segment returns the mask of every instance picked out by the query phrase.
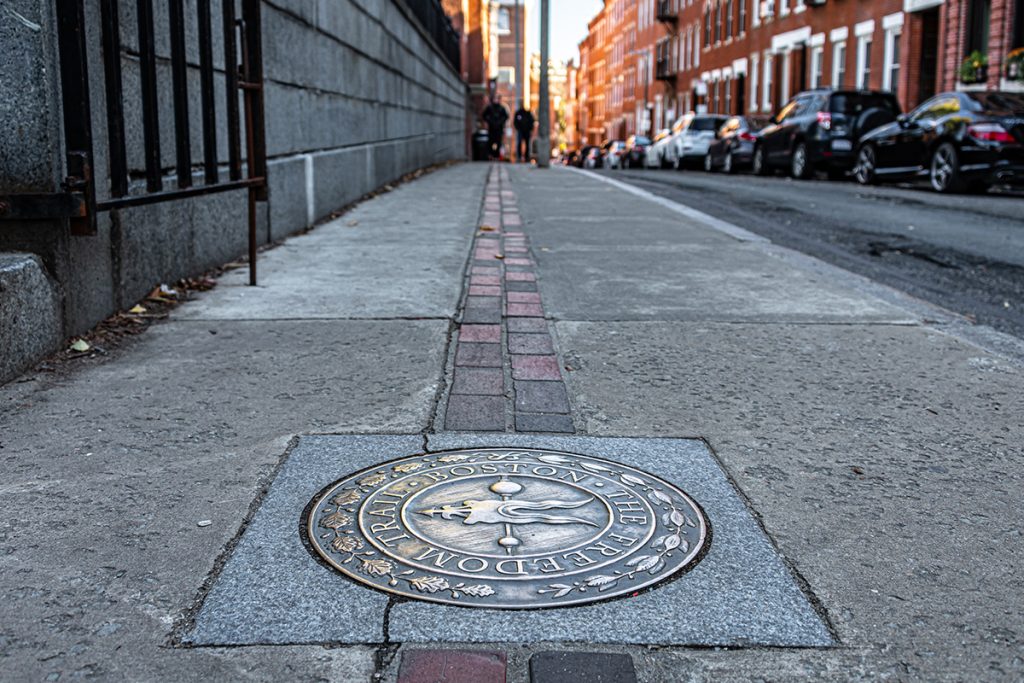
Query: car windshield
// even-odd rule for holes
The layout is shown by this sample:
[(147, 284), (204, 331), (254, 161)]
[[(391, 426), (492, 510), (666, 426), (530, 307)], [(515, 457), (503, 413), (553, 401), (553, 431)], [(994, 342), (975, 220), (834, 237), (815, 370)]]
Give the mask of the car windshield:
[(972, 111), (980, 112), (988, 110), (1024, 112), (1024, 95), (1015, 93), (999, 92), (986, 93), (982, 92), (968, 94)]
[(869, 109), (881, 109), (889, 111), (895, 115), (900, 113), (898, 104), (891, 95), (880, 93), (859, 93), (849, 92), (847, 93), (836, 93), (831, 96), (830, 107), (830, 112), (843, 114), (849, 116), (856, 116)]
[(634, 140), (634, 145), (649, 145), (651, 142), (651, 140), (645, 136), (636, 136)]
[(745, 119), (746, 128), (750, 131), (756, 132), (767, 126), (769, 122), (768, 118), (762, 117), (757, 117), (753, 118), (749, 118)]
[(723, 124), (725, 119), (712, 117), (703, 117), (699, 118), (694, 118), (689, 127), (689, 130), (698, 131), (714, 131), (720, 128)]

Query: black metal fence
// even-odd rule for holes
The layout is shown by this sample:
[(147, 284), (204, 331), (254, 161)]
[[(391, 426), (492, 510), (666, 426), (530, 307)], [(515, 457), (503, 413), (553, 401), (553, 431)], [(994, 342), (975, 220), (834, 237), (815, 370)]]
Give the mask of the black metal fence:
[[(163, 0), (156, 5), (168, 14), (175, 148), (174, 187), (166, 187), (160, 144), (160, 107), (153, 0), (136, 0), (139, 82), (126, 94), (122, 74), (123, 53), (117, 0), (100, 0), (100, 34), (105, 90), (106, 145), (109, 170), (109, 198), (98, 200), (94, 172), (94, 135), (90, 99), (85, 0), (55, 0), (67, 175), (60, 193), (0, 196), (0, 219), (23, 220), (69, 218), (72, 235), (95, 235), (97, 212), (107, 211), (244, 188), (249, 190), (249, 236), (250, 282), (255, 285), (256, 239), (256, 202), (267, 199), (260, 0), (224, 0), (218, 24), (223, 33), (224, 73), (218, 76), (214, 66), (212, 39), (214, 27), (210, 0), (196, 1), (197, 40), (202, 161), (192, 159), (189, 108), (195, 101), (189, 92), (184, 0)], [(141, 102), (141, 125), (144, 169), (129, 169), (125, 113), (126, 96)], [(220, 76), (225, 82), (224, 116), (227, 141), (226, 180), (222, 176), (217, 151), (215, 80)], [(201, 164), (204, 183), (193, 184), (193, 171)], [(244, 169), (241, 145), (243, 115), (245, 142)]]
[(419, 20), (427, 32), (456, 72), (461, 72), (461, 54), (459, 34), (453, 27), (449, 18), (445, 13), (439, 0), (405, 0), (405, 3)]

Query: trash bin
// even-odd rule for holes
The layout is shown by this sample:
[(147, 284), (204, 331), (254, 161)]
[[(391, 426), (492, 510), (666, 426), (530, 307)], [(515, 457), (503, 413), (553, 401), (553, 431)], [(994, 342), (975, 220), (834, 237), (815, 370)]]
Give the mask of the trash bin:
[(490, 149), (488, 131), (480, 129), (472, 137), (472, 159), (475, 161), (488, 161)]

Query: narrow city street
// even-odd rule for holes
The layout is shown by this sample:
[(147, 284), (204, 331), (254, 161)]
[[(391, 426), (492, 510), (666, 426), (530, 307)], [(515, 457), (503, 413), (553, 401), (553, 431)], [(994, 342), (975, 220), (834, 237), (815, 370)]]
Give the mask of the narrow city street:
[(783, 177), (711, 174), (702, 171), (612, 170), (604, 174), (689, 206), (763, 236), (780, 245), (792, 248), (895, 288), (1001, 331), (1024, 339), (1024, 201), (1019, 194), (940, 195), (920, 186), (862, 186), (852, 182), (798, 181)]

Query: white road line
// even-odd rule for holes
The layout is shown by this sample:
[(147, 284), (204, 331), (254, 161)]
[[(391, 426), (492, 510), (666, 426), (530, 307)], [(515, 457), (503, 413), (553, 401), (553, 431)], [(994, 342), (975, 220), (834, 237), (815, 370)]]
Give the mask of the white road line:
[(769, 239), (728, 222), (687, 206), (626, 183), (609, 178), (606, 174), (589, 172), (570, 166), (563, 166), (555, 168), (564, 168), (601, 181), (657, 204), (674, 212), (701, 223), (712, 229), (723, 233), (739, 241), (746, 242), (771, 243)]

